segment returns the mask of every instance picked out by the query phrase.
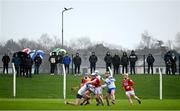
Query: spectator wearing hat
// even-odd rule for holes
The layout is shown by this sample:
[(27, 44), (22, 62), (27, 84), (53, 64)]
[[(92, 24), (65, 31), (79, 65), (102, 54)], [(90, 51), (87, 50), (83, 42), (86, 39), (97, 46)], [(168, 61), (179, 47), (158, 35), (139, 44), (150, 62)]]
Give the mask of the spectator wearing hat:
[(37, 54), (34, 59), (34, 74), (39, 74), (39, 68), (42, 62), (42, 60), (39, 54)]
[(91, 73), (96, 70), (96, 63), (98, 60), (97, 55), (96, 57), (95, 52), (92, 52), (92, 54), (89, 58), (90, 65)]
[(153, 74), (153, 64), (155, 60), (153, 56), (151, 55), (153, 54), (149, 54), (147, 58), (148, 70), (148, 75), (150, 72), (150, 68), (151, 70), (151, 74)]
[(81, 60), (81, 56), (80, 58), (79, 53), (76, 53), (76, 55), (73, 59), (73, 60), (75, 67), (75, 74), (80, 74), (80, 70)]
[(136, 74), (135, 68), (136, 62), (138, 59), (137, 55), (136, 55), (134, 50), (132, 50), (130, 56), (129, 55), (130, 67), (130, 71), (131, 75), (132, 73)]
[(58, 62), (57, 57), (55, 52), (52, 52), (52, 54), (49, 58), (50, 66), (51, 67), (50, 70), (51, 75), (54, 75), (57, 62)]
[(5, 69), (7, 74), (8, 74), (8, 66), (10, 61), (10, 57), (6, 54), (5, 54), (2, 59), (3, 65), (3, 75), (5, 73)]
[(63, 64), (65, 65), (65, 69), (69, 75), (69, 66), (71, 62), (71, 58), (68, 54), (67, 52), (63, 59)]
[(120, 58), (118, 54), (117, 56), (116, 52), (112, 59), (113, 66), (114, 70), (114, 74), (118, 74), (119, 72)]
[(123, 74), (128, 72), (128, 70), (129, 59), (126, 52), (123, 52), (123, 54), (121, 58), (122, 71), (122, 75)]
[(171, 70), (173, 75), (175, 75), (176, 71), (177, 71), (177, 67), (176, 63), (177, 59), (174, 53), (172, 53), (172, 55), (170, 59), (171, 61)]
[(112, 61), (112, 57), (109, 51), (106, 53), (106, 57), (105, 55), (104, 60), (106, 64), (106, 71), (109, 71), (108, 67), (112, 68), (111, 67)]

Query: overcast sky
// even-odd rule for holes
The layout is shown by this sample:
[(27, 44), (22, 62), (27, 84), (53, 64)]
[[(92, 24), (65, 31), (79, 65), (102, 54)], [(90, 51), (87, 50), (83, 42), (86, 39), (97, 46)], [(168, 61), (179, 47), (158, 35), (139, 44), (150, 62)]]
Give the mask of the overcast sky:
[(55, 35), (61, 38), (61, 13), (64, 7), (72, 7), (75, 9), (65, 12), (64, 17), (64, 36), (65, 41), (70, 42), (71, 38), (88, 37), (93, 41), (104, 41), (110, 44), (114, 44), (123, 46), (125, 48), (134, 48), (139, 42), (141, 38), (141, 34), (144, 30), (148, 30), (152, 34), (154, 38), (164, 40), (164, 41), (171, 40), (174, 38), (177, 32), (180, 32), (180, 0), (58, 0), (0, 0), (0, 38), (1, 41), (5, 41), (12, 38), (16, 40), (23, 38), (27, 38), (36, 40), (38, 38), (44, 33), (47, 33), (51, 36)]

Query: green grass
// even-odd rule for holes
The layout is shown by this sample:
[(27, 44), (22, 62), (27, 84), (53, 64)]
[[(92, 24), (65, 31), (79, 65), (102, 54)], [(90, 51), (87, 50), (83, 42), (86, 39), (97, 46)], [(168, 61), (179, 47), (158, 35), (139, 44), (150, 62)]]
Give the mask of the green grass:
[[(50, 98), (48, 99), (55, 98), (62, 99), (63, 97), (63, 76), (59, 75), (55, 75), (53, 76), (45, 74), (40, 74), (42, 75), (36, 75), (31, 78), (19, 77), (17, 77), (17, 94), (16, 98)], [(136, 93), (140, 98), (145, 99), (159, 99), (159, 75), (133, 75), (130, 77), (134, 80), (135, 84), (134, 88)], [(170, 75), (164, 75), (163, 78), (163, 98), (166, 99), (180, 99), (180, 76), (178, 75), (174, 76)], [(0, 98), (12, 98), (12, 75), (4, 75), (0, 74)], [(71, 87), (78, 86), (80, 83), (81, 76), (77, 76), (69, 75), (67, 77), (67, 98), (72, 99), (76, 96), (76, 92), (71, 91)], [(121, 86), (122, 77), (121, 75), (117, 75), (115, 76), (116, 80), (116, 84), (117, 88), (116, 93), (116, 98), (119, 99), (124, 99), (126, 98), (124, 92), (124, 91)], [(103, 91), (106, 92), (106, 90)]]
[(62, 99), (1, 99), (0, 102), (0, 109), (3, 110), (10, 110), (14, 109), (19, 110), (27, 110), (25, 109), (32, 110), (148, 110), (180, 110), (180, 104), (179, 106), (180, 100), (164, 100), (162, 101), (158, 100), (154, 100), (150, 99), (142, 100), (142, 104), (138, 104), (135, 100), (133, 106), (130, 105), (127, 100), (117, 100), (115, 105), (107, 106), (96, 106), (95, 103), (95, 99), (92, 103), (92, 104), (85, 106), (79, 106), (65, 105)]
[[(135, 83), (135, 89), (136, 95), (142, 99), (143, 103), (140, 105), (135, 101), (135, 106), (130, 106), (125, 96), (124, 91), (121, 86), (122, 76), (120, 75), (115, 75), (117, 88), (116, 93), (116, 97), (117, 101), (116, 105), (108, 107), (109, 106), (103, 106), (105, 107), (100, 106), (96, 107), (95, 102), (88, 106), (76, 106), (76, 107), (68, 105), (64, 105), (63, 99), (63, 76), (57, 75), (52, 76), (47, 74), (36, 75), (31, 78), (17, 77), (17, 94), (16, 98), (13, 98), (12, 93), (12, 75), (6, 75), (0, 74), (0, 109), (14, 109), (18, 110), (23, 109), (54, 109), (69, 110), (67, 109), (77, 110), (81, 109), (82, 110), (127, 110), (125, 109), (136, 110), (157, 109), (161, 110), (168, 109), (180, 109), (180, 75), (171, 76), (173, 75), (163, 75), (163, 101), (158, 100), (159, 98), (159, 75), (132, 75), (131, 77)], [(78, 86), (81, 80), (80, 81), (81, 76), (67, 75), (67, 98), (71, 101), (75, 99), (77, 91), (71, 91), (71, 87)], [(106, 90), (105, 88), (104, 93), (105, 95)]]

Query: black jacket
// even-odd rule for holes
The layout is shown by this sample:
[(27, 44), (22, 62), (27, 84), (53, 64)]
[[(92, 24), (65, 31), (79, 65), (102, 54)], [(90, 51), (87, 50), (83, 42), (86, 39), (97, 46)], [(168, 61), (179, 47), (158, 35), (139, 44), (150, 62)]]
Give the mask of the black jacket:
[(96, 64), (96, 63), (98, 59), (96, 55), (91, 55), (89, 58), (89, 62), (92, 64)]
[(170, 58), (172, 66), (176, 67), (176, 60), (177, 60), (176, 56), (173, 56)]
[(40, 65), (42, 62), (42, 60), (40, 56), (35, 56), (34, 61), (34, 62), (36, 65)]
[(112, 56), (110, 55), (106, 55), (104, 58), (104, 60), (106, 63), (107, 64), (111, 64), (112, 62)]
[(73, 59), (74, 64), (77, 65), (81, 65), (81, 57), (77, 56), (76, 55)]
[(58, 61), (57, 56), (53, 55), (52, 54), (49, 58), (49, 62), (52, 64), (54, 64), (58, 63)]
[(137, 55), (135, 54), (131, 54), (129, 57), (130, 64), (135, 64), (135, 63), (138, 59)]
[(127, 55), (123, 55), (121, 58), (121, 64), (124, 65), (128, 65), (129, 63), (129, 57), (128, 59)]
[(166, 64), (167, 64), (167, 63), (171, 58), (171, 54), (172, 53), (168, 52), (164, 55), (164, 60)]
[(153, 64), (155, 60), (153, 56), (151, 55), (150, 54), (147, 58), (147, 63), (149, 64)]
[(10, 57), (8, 55), (4, 55), (2, 59), (3, 64), (9, 64), (10, 60)]
[(120, 65), (120, 59), (119, 55), (114, 55), (112, 59), (113, 66), (114, 65)]
[(33, 63), (33, 59), (32, 61), (31, 57), (29, 57), (25, 59), (26, 61), (25, 60), (26, 63), (27, 68), (28, 67), (32, 67)]

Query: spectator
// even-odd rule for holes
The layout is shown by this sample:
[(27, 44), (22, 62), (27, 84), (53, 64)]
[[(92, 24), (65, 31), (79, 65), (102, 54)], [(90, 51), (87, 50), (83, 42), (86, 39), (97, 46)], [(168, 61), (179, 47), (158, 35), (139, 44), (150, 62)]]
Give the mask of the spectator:
[(15, 53), (13, 54), (12, 63), (14, 63), (15, 68), (16, 72), (16, 75), (19, 76), (20, 74), (20, 58), (19, 58), (17, 53)]
[(170, 68), (171, 70), (171, 52), (169, 51), (164, 55), (164, 59), (166, 67), (166, 74), (170, 74), (171, 73)]
[(63, 74), (63, 64), (64, 52), (59, 52), (58, 59), (59, 66), (55, 67), (59, 70), (58, 71), (57, 70), (58, 74)]
[(172, 53), (172, 55), (170, 59), (171, 61), (171, 70), (173, 75), (175, 75), (175, 74), (177, 70), (176, 65), (176, 61), (177, 59), (174, 53)]
[(39, 74), (39, 68), (42, 62), (42, 60), (39, 54), (37, 54), (34, 59), (34, 74)]
[(65, 69), (69, 75), (69, 66), (71, 62), (71, 59), (69, 55), (68, 54), (67, 52), (63, 59), (63, 64), (65, 65)]
[(5, 69), (7, 74), (8, 74), (8, 66), (10, 61), (10, 57), (6, 54), (5, 54), (2, 59), (3, 65), (3, 74), (5, 74)]
[(26, 58), (27, 58), (25, 54), (26, 53), (22, 53), (20, 56), (20, 62), (21, 60), (20, 65), (20, 76), (25, 76), (26, 68), (27, 64), (26, 63)]
[(153, 64), (155, 60), (153, 56), (151, 55), (153, 54), (149, 54), (147, 58), (148, 70), (148, 75), (150, 72), (150, 68), (151, 70), (151, 74), (153, 74)]
[(109, 71), (108, 67), (112, 68), (111, 67), (112, 61), (112, 55), (111, 57), (109, 50), (106, 54), (106, 57), (105, 55), (104, 60), (106, 64), (106, 71)]
[(50, 71), (51, 75), (54, 75), (55, 70), (57, 62), (57, 60), (56, 53), (54, 52), (51, 53), (53, 54), (49, 57), (50, 67), (51, 67)]
[(118, 54), (117, 56), (116, 52), (112, 59), (112, 61), (114, 69), (114, 74), (118, 74), (119, 72), (120, 58)]
[(75, 67), (75, 74), (77, 74), (77, 70), (78, 70), (78, 74), (80, 74), (80, 70), (81, 60), (81, 56), (80, 58), (79, 53), (76, 53), (76, 55), (73, 59), (73, 60)]
[(130, 73), (132, 74), (133, 71), (134, 73), (135, 74), (136, 74), (135, 70), (135, 66), (136, 62), (138, 59), (137, 55), (135, 54), (134, 50), (132, 50), (130, 56), (129, 55), (130, 67)]
[(97, 55), (96, 57), (95, 52), (92, 52), (92, 54), (89, 58), (90, 65), (91, 73), (96, 70), (96, 63), (98, 60)]
[(26, 77), (30, 77), (31, 79), (32, 75), (32, 69), (33, 61), (31, 57), (30, 56), (29, 54), (26, 59)]
[[(123, 52), (123, 54), (121, 58), (122, 72), (123, 74), (128, 72), (128, 69), (129, 59), (126, 52)], [(126, 71), (124, 73), (124, 68)]]

